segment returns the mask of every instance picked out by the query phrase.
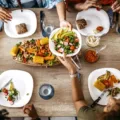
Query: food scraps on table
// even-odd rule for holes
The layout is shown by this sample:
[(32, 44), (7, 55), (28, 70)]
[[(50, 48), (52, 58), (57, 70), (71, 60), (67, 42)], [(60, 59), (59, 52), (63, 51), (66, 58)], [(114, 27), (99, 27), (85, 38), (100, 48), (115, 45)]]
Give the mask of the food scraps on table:
[(85, 60), (90, 63), (93, 63), (97, 61), (99, 57), (98, 56), (96, 53), (96, 51), (92, 50), (86, 50), (85, 54), (84, 55)]
[(98, 77), (94, 84), (95, 87), (101, 91), (105, 91), (103, 90), (108, 89), (109, 94), (107, 95), (112, 95), (114, 98), (119, 92), (120, 94), (120, 88), (116, 87), (114, 87), (114, 84), (118, 84), (119, 82), (119, 80), (113, 75), (112, 75), (110, 71), (106, 71), (106, 73)]
[(28, 32), (27, 27), (25, 23), (21, 23), (21, 24), (16, 25), (16, 30), (18, 34), (22, 34), (27, 32), (27, 30)]
[(68, 28), (64, 29), (62, 28), (60, 29), (55, 33), (51, 39), (53, 40), (51, 41), (54, 41), (55, 46), (55, 50), (59, 53), (64, 54), (62, 53), (69, 54), (73, 53), (78, 49), (79, 45), (79, 40), (75, 32), (72, 31), (67, 29)]
[(80, 20), (76, 20), (76, 22), (78, 26), (79, 29), (84, 29), (87, 25), (87, 23), (85, 19), (78, 19)]
[(11, 81), (8, 89), (7, 88), (3, 88), (0, 90), (0, 94), (2, 94), (3, 92), (3, 94), (7, 100), (12, 106), (14, 103), (18, 98), (19, 91), (15, 88), (13, 83), (11, 79)]
[(94, 34), (96, 34), (101, 32), (105, 29), (104, 28), (103, 26), (98, 26), (94, 31), (93, 29)]
[(48, 42), (49, 42), (47, 37), (44, 38), (35, 40), (35, 39), (24, 41), (23, 43), (21, 42), (15, 45), (11, 50), (11, 52), (10, 52), (14, 59), (20, 62), (24, 63), (28, 64), (26, 63), (33, 64), (37, 64), (49, 66), (53, 66), (54, 64), (59, 63), (57, 57), (51, 53), (50, 49), (49, 48)]

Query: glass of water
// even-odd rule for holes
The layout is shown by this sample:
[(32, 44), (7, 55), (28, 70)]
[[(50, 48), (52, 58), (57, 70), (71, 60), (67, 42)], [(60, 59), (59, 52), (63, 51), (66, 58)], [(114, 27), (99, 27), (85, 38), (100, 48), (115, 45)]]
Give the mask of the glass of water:
[(49, 37), (51, 33), (54, 29), (54, 26), (51, 24), (46, 24), (44, 23), (43, 27), (44, 31), (48, 34)]

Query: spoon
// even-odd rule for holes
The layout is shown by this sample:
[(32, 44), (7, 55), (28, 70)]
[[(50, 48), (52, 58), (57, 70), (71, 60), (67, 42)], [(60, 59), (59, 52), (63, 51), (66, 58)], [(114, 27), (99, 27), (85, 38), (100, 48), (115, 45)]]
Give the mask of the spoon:
[(98, 50), (96, 50), (96, 54), (97, 54), (104, 50), (107, 46), (108, 45), (105, 45)]
[(116, 31), (119, 35), (120, 33), (120, 28), (119, 17), (119, 13), (116, 13), (117, 24), (116, 25)]

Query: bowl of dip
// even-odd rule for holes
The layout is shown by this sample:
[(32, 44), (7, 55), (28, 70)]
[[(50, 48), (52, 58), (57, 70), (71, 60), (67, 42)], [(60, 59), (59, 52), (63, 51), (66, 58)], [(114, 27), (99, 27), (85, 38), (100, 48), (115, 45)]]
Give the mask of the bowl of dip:
[(98, 61), (100, 56), (98, 56), (100, 55), (95, 52), (97, 51), (92, 49), (89, 49), (85, 50), (84, 54), (84, 58), (86, 62), (90, 63), (94, 63)]
[(95, 47), (99, 45), (100, 43), (100, 37), (94, 36), (95, 35), (91, 35), (87, 37), (86, 40), (86, 44), (90, 47)]

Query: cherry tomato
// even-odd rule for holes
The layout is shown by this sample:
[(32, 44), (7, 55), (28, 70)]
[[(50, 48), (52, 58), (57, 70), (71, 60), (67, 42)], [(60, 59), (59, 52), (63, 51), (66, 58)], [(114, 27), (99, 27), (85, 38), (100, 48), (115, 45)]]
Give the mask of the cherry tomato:
[(8, 90), (5, 88), (3, 88), (2, 91), (3, 93), (8, 94)]
[(9, 95), (7, 100), (9, 101), (12, 101), (11, 95), (10, 97)]
[(76, 46), (72, 46), (71, 45), (70, 50), (74, 51), (75, 47)]

